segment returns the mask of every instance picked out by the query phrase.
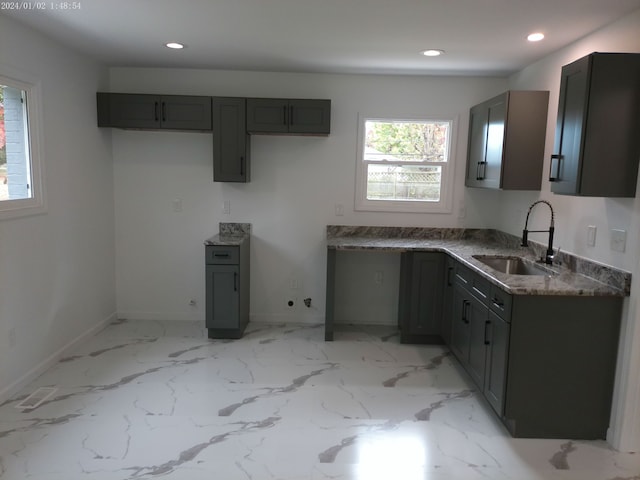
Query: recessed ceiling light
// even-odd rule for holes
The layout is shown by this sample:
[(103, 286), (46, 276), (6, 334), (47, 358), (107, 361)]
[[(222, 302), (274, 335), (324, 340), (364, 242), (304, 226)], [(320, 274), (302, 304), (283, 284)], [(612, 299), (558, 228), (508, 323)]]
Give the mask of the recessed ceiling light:
[(443, 53), (444, 55), (444, 51), (439, 49), (430, 49), (420, 52), (425, 56), (433, 57), (442, 55)]
[(182, 49), (185, 47), (184, 44), (179, 43), (175, 42), (168, 42), (170, 43), (166, 43), (165, 46), (172, 49)]
[(537, 42), (542, 40), (546, 37), (545, 36), (544, 34), (540, 32), (535, 32), (537, 33), (532, 33), (527, 36), (527, 40), (531, 42)]

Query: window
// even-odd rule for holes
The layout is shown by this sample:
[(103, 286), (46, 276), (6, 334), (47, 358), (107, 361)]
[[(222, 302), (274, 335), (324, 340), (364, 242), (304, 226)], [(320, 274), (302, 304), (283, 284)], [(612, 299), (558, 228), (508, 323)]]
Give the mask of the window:
[[(38, 153), (37, 115), (38, 89), (35, 83), (29, 83), (0, 75), (0, 218), (19, 216), (44, 211), (44, 200), (41, 185), (40, 157)], [(0, 71), (5, 70), (0, 66)]]
[(386, 119), (361, 117), (359, 124), (358, 161), (356, 180), (356, 210), (410, 212), (443, 213), (450, 211), (450, 203), (452, 176), (451, 151), (454, 123), (452, 119)]

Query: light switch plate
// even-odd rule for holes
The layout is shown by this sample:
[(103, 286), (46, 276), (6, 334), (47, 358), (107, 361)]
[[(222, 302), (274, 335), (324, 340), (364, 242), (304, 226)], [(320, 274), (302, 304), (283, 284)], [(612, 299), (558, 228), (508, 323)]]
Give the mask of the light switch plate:
[(611, 239), (610, 244), (611, 250), (619, 252), (625, 252), (626, 246), (626, 230), (616, 229), (611, 229)]
[(223, 202), (223, 214), (229, 215), (230, 213), (230, 202), (231, 201), (227, 200)]

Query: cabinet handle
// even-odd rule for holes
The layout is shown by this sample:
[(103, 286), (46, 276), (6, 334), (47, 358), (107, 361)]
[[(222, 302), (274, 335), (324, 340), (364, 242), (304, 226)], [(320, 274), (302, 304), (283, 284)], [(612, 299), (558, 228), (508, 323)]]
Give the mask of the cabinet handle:
[(454, 267), (448, 267), (447, 278), (447, 284), (448, 286), (452, 286), (453, 284), (452, 285), (451, 275), (454, 270)]
[(469, 321), (467, 317), (467, 308), (470, 304), (468, 301), (464, 300), (463, 300), (463, 307), (462, 316), (462, 320), (465, 324), (469, 324)]
[[(549, 177), (549, 181), (552, 182), (559, 181), (560, 179), (560, 163), (562, 156), (563, 155), (556, 154), (552, 155), (551, 154), (550, 172)], [(556, 165), (555, 170), (555, 175), (553, 174), (554, 170), (554, 160)]]
[(485, 166), (487, 162), (481, 161), (483, 162), (478, 162), (477, 169), (477, 180), (484, 180), (485, 178), (486, 170), (486, 166)]
[(154, 102), (154, 118), (156, 122), (159, 121), (159, 111), (158, 106), (159, 108), (159, 104), (156, 100), (156, 102)]
[(238, 275), (235, 271), (234, 273), (234, 292), (236, 292), (238, 291), (237, 284), (237, 277)]
[(244, 176), (244, 156), (240, 156), (240, 175), (243, 176)]
[(166, 106), (165, 102), (162, 102), (162, 120), (163, 122), (166, 121)]
[(487, 333), (488, 331), (488, 327), (491, 323), (490, 319), (485, 322), (484, 339), (484, 345), (490, 345), (490, 341), (489, 341)]
[(501, 309), (503, 309), (505, 304), (496, 297), (495, 296), (492, 300), (493, 305)]
[(221, 258), (228, 258), (229, 256), (229, 254), (227, 253), (214, 253), (214, 257)]

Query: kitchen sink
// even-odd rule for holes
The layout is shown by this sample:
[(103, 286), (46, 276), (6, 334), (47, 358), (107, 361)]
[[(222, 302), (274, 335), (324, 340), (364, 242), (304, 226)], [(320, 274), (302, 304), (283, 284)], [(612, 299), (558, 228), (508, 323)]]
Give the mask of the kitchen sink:
[(475, 255), (472, 257), (493, 269), (503, 273), (517, 275), (549, 275), (555, 273), (550, 270), (533, 262), (517, 256), (505, 256), (483, 255)]

